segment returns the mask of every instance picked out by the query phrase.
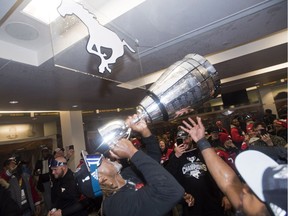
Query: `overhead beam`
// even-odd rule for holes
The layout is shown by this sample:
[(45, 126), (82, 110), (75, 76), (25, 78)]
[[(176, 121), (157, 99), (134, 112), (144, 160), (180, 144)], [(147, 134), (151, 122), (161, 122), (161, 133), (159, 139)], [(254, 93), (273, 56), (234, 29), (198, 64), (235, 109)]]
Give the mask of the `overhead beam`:
[[(288, 43), (287, 30), (286, 29), (279, 32), (249, 43), (241, 45), (231, 49), (217, 53), (206, 55), (205, 58), (212, 64), (216, 64), (249, 54), (263, 50), (269, 48), (283, 44)], [(119, 84), (118, 87), (129, 89), (139, 88), (143, 88), (143, 86), (153, 83), (159, 78), (166, 69), (166, 68), (161, 70), (133, 80), (123, 83)], [(255, 73), (247, 71), (243, 74)], [(274, 70), (274, 67), (269, 67), (269, 69)], [(265, 69), (265, 73), (270, 72)], [(236, 78), (241, 79), (237, 76)], [(229, 80), (229, 78), (226, 79)]]

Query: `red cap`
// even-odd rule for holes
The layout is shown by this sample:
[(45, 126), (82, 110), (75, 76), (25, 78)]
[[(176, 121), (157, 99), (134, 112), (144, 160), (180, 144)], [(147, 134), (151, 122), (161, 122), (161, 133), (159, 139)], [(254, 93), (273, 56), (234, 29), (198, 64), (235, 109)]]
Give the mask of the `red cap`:
[(284, 127), (287, 129), (287, 120), (285, 119), (278, 119), (280, 120), (276, 120), (273, 122)]

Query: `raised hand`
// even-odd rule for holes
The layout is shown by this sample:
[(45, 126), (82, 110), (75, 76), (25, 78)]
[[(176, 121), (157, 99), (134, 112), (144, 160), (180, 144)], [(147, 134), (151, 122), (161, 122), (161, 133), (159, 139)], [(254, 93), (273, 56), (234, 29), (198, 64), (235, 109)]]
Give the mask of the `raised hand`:
[(183, 124), (186, 126), (180, 126), (182, 130), (183, 130), (189, 134), (196, 143), (201, 139), (205, 137), (205, 127), (203, 125), (202, 121), (200, 117), (196, 117), (197, 123), (189, 117), (188, 120), (190, 122), (184, 121), (183, 120)]

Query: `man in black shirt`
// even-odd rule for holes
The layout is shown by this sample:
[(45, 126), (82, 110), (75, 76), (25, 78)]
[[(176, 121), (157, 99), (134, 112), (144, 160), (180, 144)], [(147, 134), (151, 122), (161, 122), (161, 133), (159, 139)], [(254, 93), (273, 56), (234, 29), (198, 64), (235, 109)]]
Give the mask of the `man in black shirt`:
[(165, 168), (173, 175), (184, 188), (186, 193), (190, 194), (194, 197), (195, 201), (193, 206), (190, 206), (183, 202), (183, 216), (188, 216), (192, 215), (199, 216), (219, 216), (224, 215), (224, 209), (221, 207), (223, 195), (210, 175), (208, 170), (203, 159), (199, 150), (192, 143), (192, 139), (187, 133), (182, 130), (178, 130), (177, 137), (182, 137), (182, 143), (178, 142), (178, 145), (174, 148), (175, 154), (172, 154)]
[(88, 216), (87, 212), (84, 208), (79, 201), (80, 195), (77, 189), (76, 181), (75, 181), (73, 172), (67, 167), (67, 161), (65, 157), (58, 157), (51, 161), (51, 165), (52, 173), (54, 176), (55, 180), (53, 181), (53, 185), (51, 190), (52, 206), (53, 209), (49, 212), (49, 215), (54, 216), (67, 216), (65, 215), (74, 216)]

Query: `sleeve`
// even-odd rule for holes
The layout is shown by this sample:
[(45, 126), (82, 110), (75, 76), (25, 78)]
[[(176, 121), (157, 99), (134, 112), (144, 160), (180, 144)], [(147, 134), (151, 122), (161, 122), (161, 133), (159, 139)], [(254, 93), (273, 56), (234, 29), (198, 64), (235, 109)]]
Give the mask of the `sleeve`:
[[(179, 175), (177, 175), (179, 169), (180, 163), (180, 158), (178, 158), (176, 157), (174, 152), (172, 152), (168, 161), (167, 165), (165, 166), (166, 170), (170, 173), (177, 179), (178, 176), (179, 178)], [(179, 182), (179, 179), (178, 180)]]
[(80, 202), (76, 203), (74, 205), (70, 206), (67, 208), (61, 209), (62, 213), (62, 216), (68, 216), (72, 214), (76, 213), (84, 209), (84, 208), (88, 206), (86, 206)]
[(41, 160), (37, 160), (37, 161), (34, 168), (33, 174), (36, 176), (40, 175), (39, 174), (38, 171), (39, 169), (42, 170), (42, 161)]
[(286, 143), (287, 144), (284, 138), (277, 136), (272, 136), (274, 135), (270, 136), (274, 146), (283, 147), (285, 147)]
[(143, 136), (142, 141), (146, 148), (146, 154), (148, 155), (156, 161), (160, 163), (161, 159), (161, 152), (157, 139), (154, 135), (151, 135), (151, 136), (144, 138)]
[(242, 135), (240, 135), (237, 128), (232, 128), (231, 131), (231, 137), (233, 141), (239, 143), (244, 141), (245, 137)]

